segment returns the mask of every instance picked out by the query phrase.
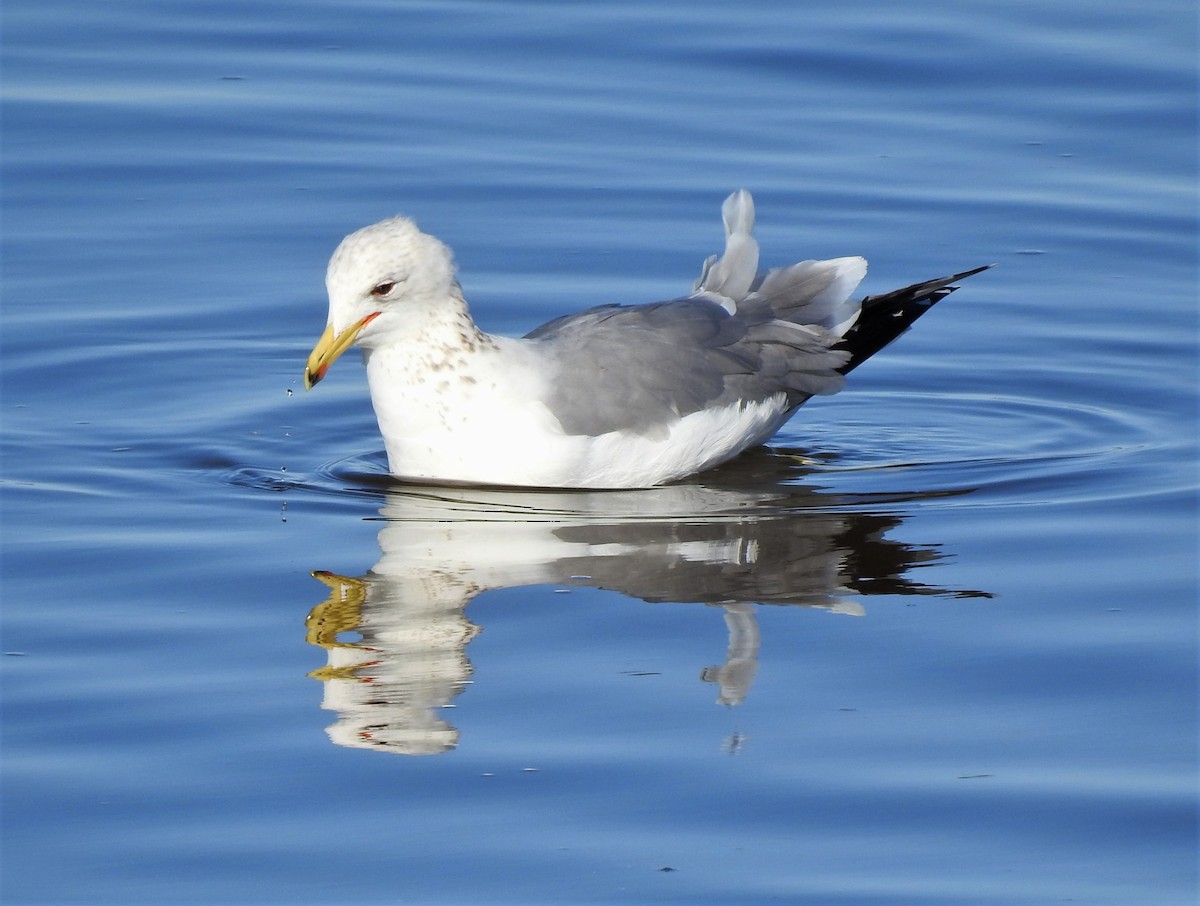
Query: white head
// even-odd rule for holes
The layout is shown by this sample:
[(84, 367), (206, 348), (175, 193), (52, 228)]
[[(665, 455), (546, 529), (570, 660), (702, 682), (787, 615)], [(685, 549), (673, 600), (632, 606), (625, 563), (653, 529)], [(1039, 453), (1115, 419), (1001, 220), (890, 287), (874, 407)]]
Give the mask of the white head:
[(309, 358), (304, 377), (307, 388), (321, 380), (331, 363), (355, 342), (368, 349), (382, 341), (387, 334), (408, 323), (419, 322), (425, 314), (444, 308), (451, 299), (461, 299), (456, 283), (452, 252), (435, 237), (422, 233), (411, 220), (397, 216), (361, 229), (345, 237), (332, 255), (326, 274), (329, 309), (327, 328)]

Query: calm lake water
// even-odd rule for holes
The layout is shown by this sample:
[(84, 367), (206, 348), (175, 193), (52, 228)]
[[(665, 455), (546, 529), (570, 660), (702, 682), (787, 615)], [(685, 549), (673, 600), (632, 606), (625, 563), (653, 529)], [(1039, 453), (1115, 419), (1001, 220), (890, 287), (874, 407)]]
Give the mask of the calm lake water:
[[(238, 0), (3, 2), (3, 312), (2, 903), (11, 904), (280, 904), (419, 903), (1192, 904), (1197, 896), (1197, 489), (1196, 16), (1189, 0), (797, 3), (652, 0), (599, 4)], [(486, 329), (518, 335), (567, 310), (681, 295), (721, 243), (720, 201), (739, 185), (755, 192), (764, 265), (859, 253), (871, 260), (868, 293), (994, 261), (834, 396), (806, 405), (771, 446), (710, 475), (654, 491), (589, 494), (449, 490), (391, 484), (360, 366), (351, 355), (311, 394), (299, 382), (305, 356), (325, 323), (325, 261), (343, 233), (402, 210), (454, 247), (474, 314)]]

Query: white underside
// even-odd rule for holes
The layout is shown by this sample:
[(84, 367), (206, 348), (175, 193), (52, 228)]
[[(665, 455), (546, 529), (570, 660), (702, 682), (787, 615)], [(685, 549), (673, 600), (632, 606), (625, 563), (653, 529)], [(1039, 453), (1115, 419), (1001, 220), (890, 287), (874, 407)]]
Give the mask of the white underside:
[(666, 426), (665, 435), (649, 438), (625, 431), (596, 436), (566, 435), (542, 399), (538, 367), (518, 341), (496, 338), (499, 348), (471, 356), (459, 366), (432, 372), (379, 350), (368, 358), (368, 378), (392, 473), (399, 478), (424, 481), (536, 487), (587, 488), (635, 488), (655, 486), (714, 466), (771, 437), (789, 415), (782, 393), (760, 403), (740, 403), (690, 414)]

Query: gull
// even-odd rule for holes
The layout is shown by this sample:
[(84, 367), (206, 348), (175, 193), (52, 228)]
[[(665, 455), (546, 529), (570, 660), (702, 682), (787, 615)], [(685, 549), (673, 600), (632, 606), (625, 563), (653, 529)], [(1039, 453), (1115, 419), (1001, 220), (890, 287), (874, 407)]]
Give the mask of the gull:
[(863, 257), (805, 261), (760, 272), (751, 194), (742, 188), (724, 201), (725, 250), (706, 260), (689, 296), (641, 305), (604, 305), (555, 319), (518, 339), (486, 333), (471, 318), (449, 248), (404, 216), (387, 219), (347, 235), (332, 255), (326, 277), (329, 304), (327, 325), (307, 361), (303, 382), (309, 390), (324, 377), (331, 364), (354, 344), (362, 348), (371, 398), (394, 477), (435, 484), (562, 488), (647, 488), (684, 478), (717, 466), (770, 439), (805, 400), (841, 390), (846, 374), (900, 335), (923, 313), (958, 287), (951, 285), (992, 265), (854, 300), (852, 295), (868, 269)]

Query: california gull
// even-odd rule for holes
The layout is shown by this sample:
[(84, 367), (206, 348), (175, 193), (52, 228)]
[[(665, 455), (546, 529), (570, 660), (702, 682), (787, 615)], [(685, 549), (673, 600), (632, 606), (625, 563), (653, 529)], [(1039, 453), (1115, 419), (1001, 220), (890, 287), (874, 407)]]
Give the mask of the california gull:
[(370, 391), (392, 472), (398, 478), (436, 483), (571, 488), (647, 488), (707, 470), (770, 438), (808, 398), (841, 390), (845, 375), (906, 330), (919, 316), (955, 289), (954, 282), (983, 270), (986, 266), (855, 301), (851, 296), (868, 269), (863, 257), (807, 261), (759, 272), (752, 196), (740, 189), (722, 204), (726, 243), (723, 255), (708, 258), (690, 296), (643, 305), (605, 305), (553, 320), (519, 339), (486, 334), (473, 321), (458, 282), (450, 249), (403, 216), (385, 220), (348, 235), (334, 252), (327, 271), (328, 325), (307, 361), (303, 382), (309, 389), (324, 377), (332, 362), (355, 343), (363, 350)]

